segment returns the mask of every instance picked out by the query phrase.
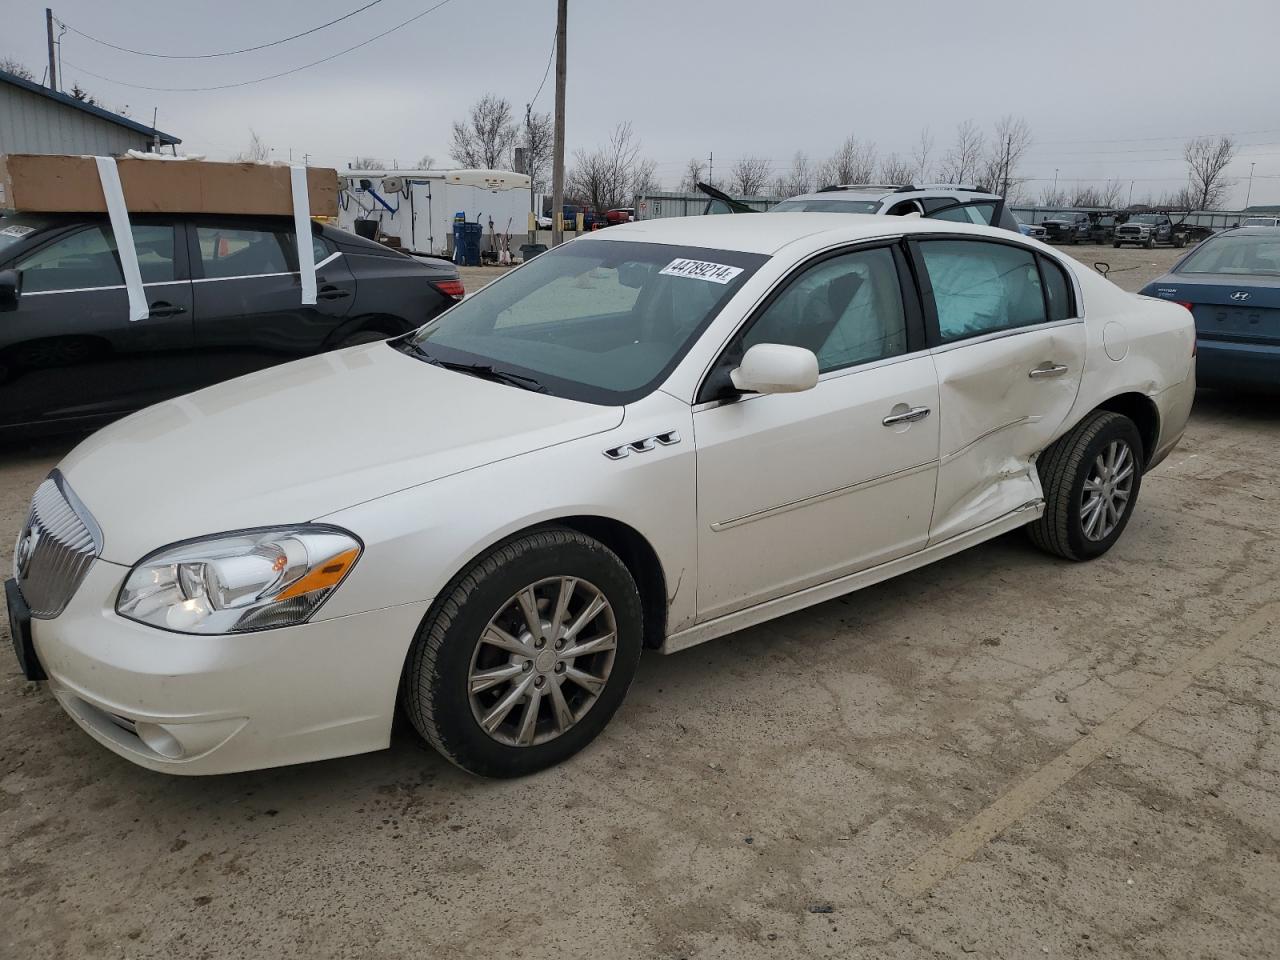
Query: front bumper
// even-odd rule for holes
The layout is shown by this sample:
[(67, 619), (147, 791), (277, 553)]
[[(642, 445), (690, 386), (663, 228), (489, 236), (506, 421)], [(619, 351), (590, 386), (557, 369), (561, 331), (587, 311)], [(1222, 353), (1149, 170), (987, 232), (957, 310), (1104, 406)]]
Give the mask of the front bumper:
[(227, 636), (198, 636), (170, 633), (116, 616), (113, 605), (128, 568), (98, 559), (63, 613), (53, 620), (32, 620), (33, 644), (55, 697), (77, 724), (111, 751), (152, 770), (187, 775), (226, 773), (323, 759), (385, 748), (389, 742), (398, 684), (405, 655), (429, 603), (424, 601), (276, 630)]

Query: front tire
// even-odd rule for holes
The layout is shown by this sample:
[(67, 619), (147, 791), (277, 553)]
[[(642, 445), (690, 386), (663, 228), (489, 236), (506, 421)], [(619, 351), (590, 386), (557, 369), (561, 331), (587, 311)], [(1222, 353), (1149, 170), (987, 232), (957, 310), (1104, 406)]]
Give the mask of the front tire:
[(447, 587), (418, 631), (402, 679), (402, 699), (411, 722), (424, 738), (455, 765), (480, 776), (506, 778), (526, 775), (561, 762), (588, 745), (606, 725), (622, 701), (634, 675), (642, 646), (642, 610), (636, 583), (622, 561), (604, 545), (571, 529), (549, 528), (518, 536), (494, 548)]
[(1136, 425), (1124, 415), (1097, 410), (1043, 452), (1036, 464), (1045, 497), (1045, 513), (1027, 528), (1032, 541), (1044, 551), (1072, 561), (1091, 560), (1107, 552), (1119, 538), (1128, 522), (1139, 494), (1144, 458), (1142, 440)]

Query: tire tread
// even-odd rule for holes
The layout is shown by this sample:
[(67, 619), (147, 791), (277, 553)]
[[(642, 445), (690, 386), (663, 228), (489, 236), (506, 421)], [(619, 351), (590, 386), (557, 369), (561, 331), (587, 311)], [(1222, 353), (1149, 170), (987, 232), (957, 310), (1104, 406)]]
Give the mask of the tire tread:
[[(429, 614), (412, 646), (402, 678), (402, 703), (413, 726), (431, 745), (453, 764), (465, 770), (471, 770), (457, 744), (451, 743), (438, 720), (437, 684), (425, 680), (439, 676), (439, 663), (454, 621), (460, 616), (471, 597), (484, 581), (499, 574), (502, 569), (529, 554), (573, 544), (600, 554), (602, 561), (618, 565), (625, 572), (627, 567), (614, 552), (600, 542), (569, 528), (550, 527), (518, 535), (498, 545), (453, 580), (441, 593), (442, 598)], [(633, 587), (633, 595), (624, 599), (632, 603), (638, 617), (641, 606), (639, 592)]]
[(1045, 500), (1045, 510), (1041, 517), (1027, 526), (1029, 537), (1036, 546), (1047, 552), (1069, 560), (1078, 561), (1086, 558), (1071, 548), (1069, 534), (1072, 480), (1081, 468), (1085, 452), (1092, 440), (1113, 423), (1128, 421), (1123, 415), (1107, 411), (1094, 411), (1042, 453), (1037, 465)]

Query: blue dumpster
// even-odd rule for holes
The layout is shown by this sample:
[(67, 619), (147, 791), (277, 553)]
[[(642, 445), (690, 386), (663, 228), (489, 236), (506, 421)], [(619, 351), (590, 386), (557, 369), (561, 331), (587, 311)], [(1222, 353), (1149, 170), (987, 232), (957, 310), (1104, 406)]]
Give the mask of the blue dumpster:
[(479, 266), (481, 262), (480, 249), (483, 229), (481, 223), (459, 222), (453, 223), (454, 255), (453, 259), (456, 264), (468, 266)]

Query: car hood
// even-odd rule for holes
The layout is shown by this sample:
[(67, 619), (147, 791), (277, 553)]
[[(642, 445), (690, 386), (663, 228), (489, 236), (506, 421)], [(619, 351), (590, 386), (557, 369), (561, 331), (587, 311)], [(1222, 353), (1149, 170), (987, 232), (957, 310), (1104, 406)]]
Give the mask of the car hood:
[(430, 365), (379, 342), (271, 368), (145, 409), (94, 434), (72, 451), (59, 468), (104, 531), (103, 559), (130, 565), (151, 551), (180, 540), (242, 528), (306, 521), (415, 485), (616, 427), (623, 418), (623, 408), (599, 406), (532, 392)]

